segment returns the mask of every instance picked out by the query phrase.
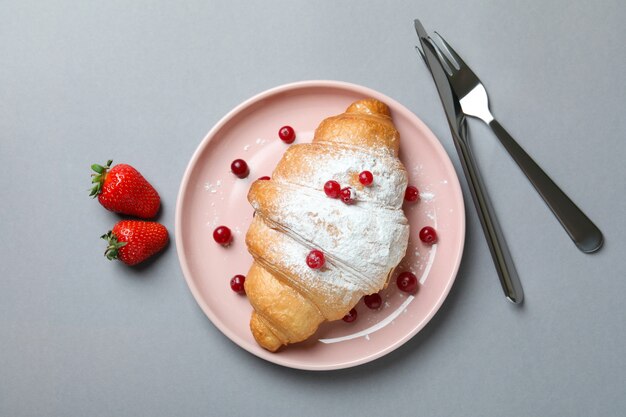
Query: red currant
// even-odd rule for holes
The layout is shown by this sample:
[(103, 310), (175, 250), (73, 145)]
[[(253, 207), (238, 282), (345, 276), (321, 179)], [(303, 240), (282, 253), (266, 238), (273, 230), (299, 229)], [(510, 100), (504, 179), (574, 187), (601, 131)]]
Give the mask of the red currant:
[(240, 178), (246, 178), (249, 174), (249, 168), (246, 162), (242, 159), (235, 159), (231, 164), (231, 172), (235, 175)]
[(347, 204), (351, 204), (353, 203), (355, 198), (355, 194), (354, 190), (350, 187), (346, 187), (340, 190), (340, 197), (343, 202)]
[(224, 226), (219, 226), (214, 230), (213, 235), (214, 240), (219, 244), (223, 246), (226, 246), (230, 244), (232, 240), (232, 235), (231, 231), (228, 227)]
[(281, 140), (287, 144), (291, 144), (295, 139), (296, 137), (294, 129), (290, 126), (284, 126), (279, 129), (279, 133), (278, 133)]
[(354, 322), (357, 318), (358, 314), (356, 310), (357, 309), (352, 308), (342, 319), (342, 320), (348, 323)]
[(375, 293), (373, 294), (364, 296), (364, 302), (367, 307), (374, 310), (379, 308), (382, 304), (382, 299), (380, 295), (381, 294)]
[(420, 240), (425, 243), (431, 245), (437, 242), (438, 237), (436, 232), (435, 229), (429, 226), (425, 226), (420, 230), (419, 235)]
[(245, 294), (245, 289), (244, 285), (245, 281), (245, 276), (241, 275), (235, 275), (230, 281), (230, 286), (233, 291), (239, 294)]
[(364, 171), (359, 174), (359, 181), (362, 185), (367, 186), (371, 185), (373, 182), (373, 174), (369, 171)]
[(258, 180), (268, 180), (272, 179), (268, 176), (261, 176), (263, 177), (259, 177)]
[(405, 292), (413, 293), (417, 290), (418, 282), (416, 276), (412, 273), (407, 271), (399, 274), (396, 280), (397, 285), (399, 289)]
[(340, 195), (341, 191), (341, 187), (339, 183), (337, 181), (329, 180), (324, 185), (324, 191), (327, 196), (331, 198), (338, 198)]
[(309, 267), (313, 269), (319, 269), (323, 267), (325, 263), (325, 258), (324, 253), (319, 250), (315, 249), (311, 251), (310, 251), (306, 258), (306, 262)]
[(406, 201), (413, 202), (417, 201), (419, 198), (419, 193), (418, 189), (414, 186), (408, 186), (405, 192), (405, 194), (404, 198)]

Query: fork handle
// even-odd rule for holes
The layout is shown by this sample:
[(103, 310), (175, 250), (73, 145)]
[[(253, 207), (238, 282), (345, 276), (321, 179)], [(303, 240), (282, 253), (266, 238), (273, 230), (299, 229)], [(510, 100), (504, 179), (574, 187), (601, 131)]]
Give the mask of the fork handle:
[(595, 225), (575, 204), (551, 179), (509, 134), (496, 119), (490, 121), (489, 125), (502, 144), (524, 173), (541, 196), (578, 248), (585, 253), (592, 253), (600, 249), (603, 243), (603, 236), (601, 232)]
[[(522, 286), (512, 258), (480, 175), (468, 141), (464, 132), (460, 134), (451, 128), (454, 143), (460, 158), (481, 225), (483, 229), (502, 288), (507, 299), (516, 304), (522, 303), (524, 296)], [(463, 122), (461, 127), (465, 132), (466, 126)]]

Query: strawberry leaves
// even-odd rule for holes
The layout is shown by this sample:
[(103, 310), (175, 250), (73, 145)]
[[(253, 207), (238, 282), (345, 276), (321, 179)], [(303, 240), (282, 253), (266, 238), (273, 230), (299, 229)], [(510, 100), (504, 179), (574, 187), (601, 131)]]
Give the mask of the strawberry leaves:
[(108, 160), (105, 166), (97, 164), (92, 164), (91, 168), (94, 172), (95, 170), (95, 174), (91, 174), (93, 187), (92, 187), (89, 195), (93, 198), (96, 198), (100, 194), (107, 172), (110, 168), (113, 160)]

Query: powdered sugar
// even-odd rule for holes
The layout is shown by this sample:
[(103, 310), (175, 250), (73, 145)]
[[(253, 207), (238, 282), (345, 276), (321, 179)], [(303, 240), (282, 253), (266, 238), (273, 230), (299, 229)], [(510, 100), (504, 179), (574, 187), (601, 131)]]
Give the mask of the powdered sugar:
[(208, 191), (213, 194), (217, 193), (219, 188), (221, 187), (221, 180), (217, 180), (215, 183), (207, 182), (204, 184), (204, 188), (207, 192)]
[(304, 294), (310, 294), (312, 298), (322, 302), (318, 307), (324, 316), (328, 319), (339, 319), (344, 313), (337, 316), (338, 307), (356, 303), (362, 295), (358, 291), (359, 287), (355, 282), (355, 278), (347, 272), (328, 261), (323, 268), (316, 270), (309, 268), (306, 263), (306, 256), (312, 248), (292, 238), (290, 234), (285, 232), (277, 225), (257, 214), (250, 228), (253, 232), (254, 239), (258, 239), (251, 244), (254, 248), (253, 253), (259, 255), (258, 251), (262, 251), (262, 256), (256, 258), (268, 271), (278, 271), (281, 276), (290, 281), (292, 286)]
[[(252, 200), (253, 207), (265, 218), (276, 225), (295, 242), (283, 248), (283, 256), (290, 269), (299, 270), (305, 265), (305, 248), (316, 248), (325, 252), (327, 263), (343, 273), (331, 279), (343, 279), (343, 283), (334, 282), (349, 289), (352, 295), (360, 296), (380, 291), (389, 275), (405, 254), (409, 231), (408, 222), (401, 208), (403, 194), (407, 184), (406, 173), (398, 160), (387, 153), (343, 147), (325, 153), (313, 152), (303, 147), (319, 147), (319, 144), (303, 145), (286, 155), (281, 163), (289, 165), (289, 171), (280, 165), (272, 176), (272, 181), (253, 185), (265, 187), (275, 198), (270, 199)], [(328, 198), (323, 191), (323, 183), (329, 179), (334, 179), (346, 185), (363, 169), (369, 169), (374, 175), (374, 182), (371, 187), (361, 187), (355, 204), (347, 205), (339, 200)], [(295, 169), (293, 162), (285, 162), (297, 156), (299, 164)], [(320, 161), (316, 155), (326, 156)], [(317, 273), (323, 275), (329, 271), (321, 271)]]
[(427, 192), (420, 192), (420, 198), (422, 201), (426, 201), (428, 202), (434, 200), (435, 196), (435, 194), (431, 192), (425, 191)]
[[(405, 191), (407, 184), (406, 171), (400, 161), (391, 154), (377, 149), (367, 149), (339, 144), (325, 144), (321, 142), (291, 146), (287, 151), (273, 175), (274, 179), (279, 182), (294, 184), (317, 190), (323, 189), (324, 183), (329, 180), (336, 180), (342, 187), (351, 186), (358, 192), (358, 201), (374, 202), (378, 205), (397, 209), (402, 206)], [(370, 171), (373, 175), (373, 183), (365, 188), (358, 180), (358, 174), (365, 170)], [(333, 151), (327, 151), (330, 146)]]

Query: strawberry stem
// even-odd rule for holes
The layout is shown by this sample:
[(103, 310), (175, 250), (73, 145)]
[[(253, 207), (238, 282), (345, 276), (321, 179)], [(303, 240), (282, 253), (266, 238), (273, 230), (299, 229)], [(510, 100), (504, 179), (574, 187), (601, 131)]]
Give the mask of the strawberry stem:
[(127, 244), (127, 242), (119, 242), (117, 236), (110, 230), (105, 234), (100, 237), (107, 241), (108, 245), (104, 252), (104, 256), (109, 260), (113, 260), (118, 258), (119, 249)]

